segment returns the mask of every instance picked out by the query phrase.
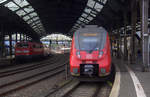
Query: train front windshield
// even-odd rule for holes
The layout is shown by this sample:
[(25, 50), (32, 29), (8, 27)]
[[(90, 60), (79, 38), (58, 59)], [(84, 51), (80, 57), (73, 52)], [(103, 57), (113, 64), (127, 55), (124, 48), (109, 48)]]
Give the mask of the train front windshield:
[(76, 43), (75, 44), (77, 49), (83, 51), (91, 51), (89, 52), (97, 50), (102, 50), (104, 47), (106, 40), (106, 33), (102, 32), (86, 33), (88, 32), (79, 32), (81, 33), (76, 33), (75, 37), (75, 41)]

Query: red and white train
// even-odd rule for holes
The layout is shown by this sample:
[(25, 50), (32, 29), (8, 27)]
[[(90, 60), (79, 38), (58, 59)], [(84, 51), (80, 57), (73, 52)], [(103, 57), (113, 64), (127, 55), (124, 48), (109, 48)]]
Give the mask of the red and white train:
[(20, 59), (29, 58), (29, 59), (37, 57), (41, 57), (48, 56), (50, 53), (50, 49), (41, 43), (37, 42), (27, 42), (21, 41), (23, 42), (17, 42), (15, 48), (15, 57), (16, 59)]
[(85, 81), (87, 81), (86, 77), (87, 78), (90, 79), (101, 80), (105, 80), (109, 77), (106, 76), (110, 75), (112, 67), (111, 58), (110, 43), (109, 36), (107, 32), (104, 28), (95, 26), (96, 25), (88, 25), (84, 28), (81, 28), (75, 32), (73, 37), (71, 50), (70, 57), (70, 71), (72, 76), (80, 78), (82, 80), (86, 79)]

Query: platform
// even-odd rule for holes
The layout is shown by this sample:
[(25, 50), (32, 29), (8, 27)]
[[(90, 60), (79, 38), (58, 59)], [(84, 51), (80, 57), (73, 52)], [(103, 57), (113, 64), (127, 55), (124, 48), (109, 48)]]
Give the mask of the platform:
[(125, 61), (124, 61), (121, 59), (113, 58), (113, 63), (119, 68), (117, 72), (119, 72), (120, 76), (120, 83), (114, 83), (114, 86), (112, 87), (116, 86), (114, 87), (118, 86), (118, 90), (119, 90), (117, 95), (119, 95), (116, 97), (150, 97), (150, 83), (149, 85), (150, 81), (150, 72), (142, 72), (142, 65), (140, 59), (138, 62), (137, 60), (135, 64), (130, 64), (129, 62)]
[(12, 59), (13, 61), (15, 57), (14, 55), (12, 56), (7, 56), (3, 58), (0, 58), (0, 67), (2, 67), (10, 64)]

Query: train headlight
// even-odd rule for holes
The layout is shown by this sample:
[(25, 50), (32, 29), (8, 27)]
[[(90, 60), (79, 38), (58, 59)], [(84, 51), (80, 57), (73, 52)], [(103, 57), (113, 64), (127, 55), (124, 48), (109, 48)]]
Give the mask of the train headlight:
[(77, 51), (76, 54), (78, 58), (81, 58), (80, 53), (80, 51)]
[(78, 74), (78, 68), (73, 68), (73, 72), (74, 74)]
[(76, 76), (80, 76), (79, 71), (78, 73), (78, 68), (73, 68), (73, 72), (71, 72), (71, 75)]
[(99, 58), (101, 58), (103, 54), (103, 51), (100, 51), (99, 54)]
[(106, 72), (105, 68), (102, 68), (100, 69), (102, 74), (106, 73)]

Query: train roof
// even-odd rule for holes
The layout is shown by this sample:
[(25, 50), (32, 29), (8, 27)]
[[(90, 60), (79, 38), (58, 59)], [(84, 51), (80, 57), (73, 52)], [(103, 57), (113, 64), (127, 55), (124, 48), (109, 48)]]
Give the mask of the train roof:
[(80, 28), (75, 32), (80, 33), (89, 33), (93, 32), (94, 34), (94, 32), (99, 33), (97, 32), (102, 33), (106, 33), (108, 32), (104, 29), (106, 28), (100, 27), (99, 27), (96, 25), (87, 25), (84, 27)]

